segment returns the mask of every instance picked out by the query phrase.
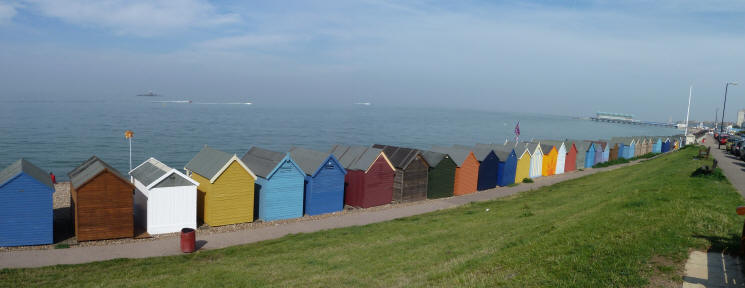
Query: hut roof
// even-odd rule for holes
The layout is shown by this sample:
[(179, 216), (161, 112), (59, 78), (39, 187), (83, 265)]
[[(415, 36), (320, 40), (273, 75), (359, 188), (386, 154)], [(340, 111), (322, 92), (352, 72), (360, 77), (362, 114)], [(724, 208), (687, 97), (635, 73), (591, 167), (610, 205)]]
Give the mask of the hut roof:
[(258, 176), (266, 179), (274, 169), (284, 158), (288, 154), (269, 150), (253, 146), (247, 151), (241, 159), (244, 164)]
[(551, 149), (555, 146), (551, 144), (545, 144), (541, 142), (540, 144), (542, 152), (545, 154), (548, 153), (550, 153)]
[(379, 144), (374, 144), (372, 147), (382, 149), (389, 159), (393, 166), (399, 169), (403, 169), (407, 167), (416, 157), (416, 156), (420, 154), (419, 150), (408, 148), (398, 147)]
[(449, 155), (459, 167), (463, 165), (471, 151), (470, 149), (466, 149), (454, 147), (435, 146), (431, 148), (431, 150)]
[(152, 157), (147, 160), (129, 172), (130, 175), (148, 188), (148, 189), (159, 182), (162, 182), (167, 175), (176, 174), (180, 177), (195, 185), (199, 185), (199, 183), (181, 173), (175, 169), (168, 166)]
[(431, 168), (435, 167), (444, 159), (448, 157), (448, 155), (439, 152), (424, 150), (420, 150), (422, 156)]
[(298, 147), (292, 147), (289, 151), (290, 155), (298, 166), (308, 175), (313, 175), (319, 168), (323, 164), (324, 164), (329, 157), (329, 153), (322, 152)]
[[(345, 169), (352, 170), (358, 170), (367, 171), (380, 155), (383, 151), (381, 149), (369, 147), (361, 146), (336, 145), (331, 148), (330, 153), (333, 154)], [(384, 159), (388, 162), (392, 169), (395, 169), (384, 154), (383, 155)]]
[(480, 162), (484, 160), (493, 149), (490, 147), (472, 147), (464, 145), (456, 144), (457, 145), (453, 145), (453, 147), (464, 149), (468, 149), (472, 151), (477, 159)]
[(490, 149), (496, 154), (500, 161), (505, 161), (509, 156), (513, 150), (512, 146), (507, 146), (500, 144), (488, 144), (478, 143), (477, 142), (476, 147), (481, 147), (485, 148)]
[(205, 146), (199, 153), (186, 164), (185, 169), (196, 173), (208, 179), (212, 179), (225, 165), (232, 157), (233, 155), (227, 153), (207, 146)]
[(78, 188), (85, 184), (105, 170), (107, 170), (114, 175), (118, 177), (126, 183), (130, 183), (130, 181), (123, 176), (120, 172), (101, 160), (97, 156), (93, 156), (87, 160), (77, 167), (70, 172), (68, 174), (73, 188), (77, 189)]
[(53, 183), (51, 181), (50, 175), (45, 171), (22, 158), (0, 171), (0, 186), (4, 185), (8, 181), (15, 177), (22, 172), (26, 174), (52, 189), (54, 189)]

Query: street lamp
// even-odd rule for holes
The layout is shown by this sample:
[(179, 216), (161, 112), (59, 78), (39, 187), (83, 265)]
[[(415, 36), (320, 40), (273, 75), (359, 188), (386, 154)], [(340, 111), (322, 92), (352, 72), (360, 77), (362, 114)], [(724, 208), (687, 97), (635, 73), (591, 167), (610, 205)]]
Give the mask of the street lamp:
[[(726, 107), (726, 103), (728, 87), (729, 85), (733, 85), (734, 86), (738, 84), (735, 82), (727, 82), (725, 86), (725, 90), (723, 107), (722, 120), (721, 120), (719, 137), (720, 137), (721, 140), (723, 128), (723, 123), (725, 112)], [(721, 148), (721, 141), (718, 141), (718, 148)]]

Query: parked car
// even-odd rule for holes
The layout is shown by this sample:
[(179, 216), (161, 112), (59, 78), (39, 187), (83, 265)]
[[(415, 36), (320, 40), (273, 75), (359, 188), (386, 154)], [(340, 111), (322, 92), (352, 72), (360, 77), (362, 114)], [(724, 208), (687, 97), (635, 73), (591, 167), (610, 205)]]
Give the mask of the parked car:
[(745, 161), (745, 145), (741, 145), (740, 150), (739, 158), (744, 161)]
[(730, 136), (726, 134), (722, 134), (718, 139), (720, 144), (725, 145), (728, 143), (727, 141), (729, 137)]
[(731, 137), (727, 139), (726, 140), (725, 148), (726, 146), (725, 150), (731, 154), (734, 154), (735, 143), (740, 139), (735, 137)]
[(736, 156), (740, 156), (741, 154), (741, 148), (745, 142), (742, 138), (740, 138), (734, 142), (733, 147), (733, 154)]

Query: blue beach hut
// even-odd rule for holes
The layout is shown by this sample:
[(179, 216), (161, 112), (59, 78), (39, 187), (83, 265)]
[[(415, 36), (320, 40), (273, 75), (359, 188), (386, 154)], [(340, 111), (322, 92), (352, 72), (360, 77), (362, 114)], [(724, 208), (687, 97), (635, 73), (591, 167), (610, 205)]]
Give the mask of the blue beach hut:
[(454, 145), (455, 148), (468, 149), (472, 151), (480, 163), (479, 168), (477, 184), (477, 190), (480, 191), (497, 187), (499, 158), (497, 156), (491, 148), (477, 147), (471, 147), (460, 145)]
[(636, 142), (634, 139), (629, 139), (627, 138), (624, 142), (624, 158), (629, 159), (633, 158), (635, 156)]
[(477, 144), (476, 147), (481, 148), (490, 148), (496, 155), (498, 159), (497, 174), (497, 186), (507, 186), (514, 183), (517, 166), (517, 156), (514, 150), (511, 146), (507, 146), (496, 144)]
[(593, 166), (595, 158), (596, 150), (594, 143), (589, 143), (585, 152), (585, 162), (584, 167), (589, 168)]
[(652, 144), (652, 153), (661, 153), (662, 151), (662, 141), (660, 138), (656, 138), (658, 139)]
[(608, 140), (604, 141), (605, 145), (605, 148), (603, 149), (602, 158), (601, 162), (608, 162), (609, 160), (610, 152), (611, 148), (611, 144)]
[(241, 159), (244, 164), (257, 175), (255, 192), (256, 198), (254, 203), (258, 203), (258, 218), (267, 221), (303, 217), (304, 195), (304, 186), (306, 173), (294, 162), (288, 153), (282, 153), (268, 150), (256, 147), (251, 147)]
[(305, 195), (304, 208), (305, 214), (312, 215), (316, 215), (335, 212), (343, 210), (344, 204), (344, 187), (346, 171), (335, 157), (331, 154), (297, 147), (292, 147), (289, 152), (293, 160), (305, 173)]
[(20, 159), (0, 172), (0, 246), (17, 246), (49, 244), (53, 243), (53, 200), (54, 187), (48, 173), (24, 159)]
[(671, 149), (671, 142), (669, 138), (666, 139), (666, 140), (662, 142), (662, 146), (661, 151), (663, 153), (669, 152)]

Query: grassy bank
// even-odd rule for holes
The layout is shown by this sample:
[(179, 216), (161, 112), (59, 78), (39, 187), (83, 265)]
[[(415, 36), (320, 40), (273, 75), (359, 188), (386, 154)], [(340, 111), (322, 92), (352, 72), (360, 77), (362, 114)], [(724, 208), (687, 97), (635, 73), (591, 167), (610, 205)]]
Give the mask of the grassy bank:
[(691, 177), (691, 173), (705, 162), (692, 159), (697, 149), (685, 149), (640, 164), (565, 182), (508, 198), (378, 224), (288, 236), (280, 239), (190, 255), (132, 260), (116, 260), (89, 264), (0, 271), (0, 286), (55, 286), (263, 286), (339, 287), (356, 286), (464, 286), (563, 287), (639, 286), (680, 281), (679, 271), (690, 249), (703, 249), (711, 245), (715, 249), (736, 250), (742, 221), (733, 211), (743, 201), (728, 181), (709, 177)]

